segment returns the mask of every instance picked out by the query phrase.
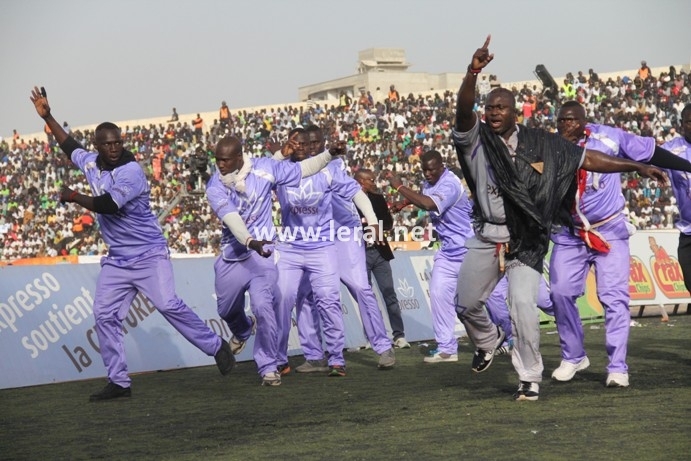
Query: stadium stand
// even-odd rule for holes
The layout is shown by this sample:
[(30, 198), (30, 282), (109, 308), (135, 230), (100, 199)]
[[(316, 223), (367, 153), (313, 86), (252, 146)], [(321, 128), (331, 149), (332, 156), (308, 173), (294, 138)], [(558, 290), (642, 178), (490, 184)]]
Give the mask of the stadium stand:
[[(414, 188), (421, 183), (420, 154), (433, 148), (441, 152), (449, 167), (456, 168), (457, 162), (450, 138), (455, 102), (455, 89), (404, 95), (396, 103), (384, 98), (367, 107), (354, 101), (349, 107), (339, 106), (337, 100), (233, 110), (228, 124), (223, 126), (215, 119), (217, 112), (200, 113), (205, 122), (201, 136), (197, 136), (191, 122), (197, 114), (180, 115), (178, 121), (169, 122), (167, 117), (141, 121), (120, 122), (126, 147), (134, 153), (149, 175), (154, 212), (158, 215), (172, 251), (179, 253), (215, 253), (219, 250), (220, 228), (206, 201), (203, 180), (213, 172), (213, 146), (223, 135), (232, 134), (243, 139), (245, 151), (256, 157), (269, 155), (284, 141), (289, 130), (297, 125), (316, 124), (324, 128), (328, 138), (347, 140), (349, 147), (347, 162), (351, 173), (365, 167), (375, 171), (394, 170)], [(60, 187), (64, 184), (81, 191), (88, 188), (81, 173), (73, 169), (50, 136), (44, 133), (22, 136), (16, 133), (0, 142), (0, 260), (5, 263), (18, 259), (62, 255), (98, 255), (106, 252), (93, 216), (73, 204), (61, 205), (58, 201)], [(555, 130), (555, 113), (563, 100), (576, 99), (585, 106), (590, 120), (619, 127), (664, 142), (677, 136), (681, 108), (691, 101), (691, 81), (687, 72), (672, 67), (654, 70), (644, 81), (633, 71), (598, 76), (593, 70), (555, 79), (559, 90), (543, 91), (540, 80), (503, 84), (516, 94), (519, 123)], [(638, 229), (669, 229), (678, 212), (670, 188), (660, 188), (655, 182), (632, 175), (622, 175), (622, 184), (628, 203), (627, 214)], [(397, 226), (425, 225), (427, 218), (423, 212), (407, 211), (396, 216)], [(72, 135), (87, 147), (92, 146), (94, 126), (74, 128)], [(480, 113), (484, 99), (492, 83), (478, 85), (477, 106)], [(388, 189), (385, 179), (377, 182), (391, 203), (399, 198)], [(276, 224), (280, 214), (275, 208)]]

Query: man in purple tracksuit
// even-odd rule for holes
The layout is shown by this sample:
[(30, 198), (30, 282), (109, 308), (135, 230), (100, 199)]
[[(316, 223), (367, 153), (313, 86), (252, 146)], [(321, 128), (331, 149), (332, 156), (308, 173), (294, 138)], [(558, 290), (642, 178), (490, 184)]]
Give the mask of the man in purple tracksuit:
[[(346, 372), (343, 350), (345, 343), (345, 334), (340, 300), (337, 256), (332, 233), (332, 194), (338, 194), (352, 199), (359, 189), (358, 183), (340, 183), (332, 167), (324, 169), (312, 177), (302, 179), (298, 187), (278, 186), (276, 192), (280, 203), (283, 228), (280, 242), (277, 248), (278, 256), (278, 277), (275, 301), (278, 324), (278, 343), (277, 360), (279, 367), (287, 363), (288, 338), (291, 324), (290, 315), (296, 299), (298, 286), (303, 274), (307, 274), (313, 291), (316, 307), (319, 313), (328, 354), (329, 376), (345, 376)], [(296, 129), (298, 133), (298, 148), (291, 156), (291, 161), (298, 162), (306, 158), (308, 139), (303, 129)]]
[[(669, 176), (673, 192), (677, 200), (680, 215), (674, 225), (680, 232), (678, 250), (678, 259), (681, 266), (687, 290), (691, 291), (691, 179), (689, 174), (671, 170), (666, 171)], [(662, 146), (681, 158), (691, 161), (691, 104), (687, 104), (681, 112), (681, 136), (668, 141)]]
[[(361, 208), (369, 224), (377, 221), (370, 201), (357, 182), (345, 173), (345, 165), (342, 159), (337, 159), (328, 164), (335, 183), (350, 184), (348, 195), (332, 194), (333, 227), (337, 237), (334, 242), (338, 259), (338, 276), (358, 304), (365, 334), (373, 349), (379, 355), (378, 368), (389, 369), (395, 365), (395, 355), (391, 341), (388, 337), (382, 314), (371, 286), (368, 280), (362, 232), (362, 224), (357, 210)], [(296, 368), (296, 372), (322, 372), (326, 364), (322, 344), (318, 313), (314, 306), (309, 279), (303, 275), (296, 299), (296, 315), (301, 346), (306, 362)], [(325, 150), (325, 141), (322, 131), (313, 125), (305, 129), (308, 139), (308, 155), (315, 155)]]
[[(559, 381), (570, 381), (578, 371), (588, 368), (589, 362), (584, 346), (584, 336), (576, 301), (584, 292), (586, 278), (590, 265), (595, 267), (598, 299), (604, 307), (607, 352), (608, 358), (606, 387), (627, 387), (629, 383), (628, 368), (626, 363), (627, 345), (630, 326), (629, 295), (628, 281), (630, 256), (627, 217), (622, 213), (625, 203), (619, 174), (598, 174), (581, 170), (576, 201), (572, 215), (576, 233), (564, 228), (552, 234), (553, 247), (550, 264), (550, 276), (556, 323), (562, 350), (562, 363), (552, 374), (552, 378)], [(667, 151), (656, 147), (654, 138), (636, 136), (617, 128), (587, 123), (584, 108), (575, 101), (567, 101), (560, 110), (557, 119), (558, 132), (565, 138), (587, 149), (596, 150), (606, 154), (664, 167), (683, 168), (688, 169), (691, 165), (685, 165)]]
[(444, 166), (440, 152), (431, 150), (421, 156), (422, 170), (426, 180), (422, 189), (422, 193), (418, 193), (403, 185), (401, 179), (394, 175), (389, 177), (391, 187), (395, 189), (410, 203), (430, 212), (431, 220), (441, 240), (441, 248), (436, 253), (429, 287), (432, 317), (437, 349), (432, 351), (423, 360), (428, 363), (458, 362), (458, 344), (454, 333), (457, 316), (455, 309), (456, 286), (460, 267), (466, 253), (465, 240), (473, 235), (470, 217), (471, 205), (467, 194), (459, 178)]
[(88, 196), (64, 187), (61, 193), (61, 201), (75, 203), (96, 213), (103, 239), (109, 246), (108, 255), (101, 259), (102, 269), (98, 278), (93, 308), (100, 351), (109, 379), (104, 389), (90, 396), (90, 402), (131, 396), (131, 380), (128, 375), (124, 347), (122, 323), (138, 290), (148, 297), (169, 323), (189, 341), (209, 356), (214, 356), (220, 372), (226, 376), (232, 369), (236, 361), (228, 343), (213, 332), (175, 293), (173, 270), (166, 241), (157, 220), (150, 207), (148, 182), (143, 170), (135, 160), (133, 154), (123, 149), (120, 128), (106, 121), (95, 129), (95, 143), (98, 153), (88, 152), (75, 140), (68, 135), (52, 115), (44, 90), (34, 87), (30, 98), (39, 114), (45, 121), (63, 150), (84, 174), (94, 195)]
[[(263, 248), (263, 243), (269, 243), (276, 237), (271, 212), (271, 190), (276, 185), (298, 185), (302, 178), (318, 171), (332, 159), (328, 152), (302, 163), (278, 162), (272, 159), (243, 156), (241, 141), (235, 137), (228, 137), (220, 140), (216, 146), (215, 155), (218, 170), (211, 178), (207, 186), (206, 193), (212, 208), (223, 224), (221, 241), (222, 251), (215, 263), (215, 288), (219, 316), (226, 321), (233, 335), (230, 344), (233, 353), (238, 354), (242, 351), (253, 330), (257, 329), (253, 355), (262, 379), (262, 385), (275, 386), (282, 384), (276, 361), (276, 317), (273, 308), (274, 295), (277, 273), (273, 259), (267, 259), (271, 252)], [(250, 306), (255, 318), (249, 318), (245, 313), (245, 292), (250, 293)], [(291, 141), (284, 149), (293, 149)]]

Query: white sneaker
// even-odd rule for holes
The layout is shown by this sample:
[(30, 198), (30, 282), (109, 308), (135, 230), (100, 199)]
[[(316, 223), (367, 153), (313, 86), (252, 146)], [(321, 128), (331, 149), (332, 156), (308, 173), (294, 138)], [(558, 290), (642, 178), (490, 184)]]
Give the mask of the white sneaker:
[(494, 355), (497, 356), (510, 354), (512, 353), (512, 349), (507, 345), (503, 345), (494, 350)]
[[(241, 340), (235, 336), (230, 339), (229, 343), (233, 354), (236, 355), (240, 354), (244, 349), (249, 338), (245, 340)], [(256, 335), (256, 318), (251, 314), (248, 318), (251, 324), (251, 331), (250, 335)]]
[(403, 349), (407, 349), (411, 348), (411, 346), (403, 336), (401, 336), (394, 341), (394, 347), (396, 348)]
[(558, 381), (566, 382), (571, 380), (574, 376), (576, 372), (584, 370), (588, 368), (590, 364), (588, 357), (587, 356), (577, 363), (573, 363), (562, 360), (560, 365), (552, 374), (552, 378)]
[(281, 375), (277, 372), (269, 372), (263, 376), (261, 385), (264, 386), (277, 386), (281, 385)]
[(618, 373), (609, 373), (606, 380), (606, 387), (629, 387), (629, 378), (628, 373)]
[(458, 362), (458, 354), (450, 354), (441, 352), (437, 350), (433, 350), (435, 351), (430, 351), (430, 355), (424, 357), (423, 361), (426, 363), (431, 363), (452, 362)]
[(391, 348), (381, 354), (379, 358), (378, 367), (380, 369), (389, 369), (394, 366), (396, 362), (394, 349)]

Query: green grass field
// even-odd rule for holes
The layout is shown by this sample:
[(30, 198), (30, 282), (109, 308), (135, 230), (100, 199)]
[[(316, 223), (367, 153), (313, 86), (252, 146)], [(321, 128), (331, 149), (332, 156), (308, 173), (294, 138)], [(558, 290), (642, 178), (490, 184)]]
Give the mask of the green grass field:
[[(103, 379), (0, 391), (0, 460), (154, 459), (187, 460), (679, 460), (691, 458), (691, 315), (676, 315), (663, 324), (658, 317), (639, 319), (640, 327), (632, 327), (629, 345), (630, 388), (605, 389), (604, 325), (586, 325), (586, 344), (592, 366), (568, 383), (553, 383), (548, 378), (560, 360), (557, 336), (552, 327), (543, 330), (542, 349), (546, 369), (539, 402), (514, 402), (511, 397), (518, 383), (508, 356), (498, 357), (488, 371), (478, 375), (470, 372), (472, 347), (462, 341), (458, 363), (429, 365), (421, 361), (425, 347), (415, 343), (412, 349), (397, 352), (398, 365), (391, 371), (377, 371), (375, 354), (370, 350), (346, 353), (348, 377), (289, 374), (278, 388), (261, 387), (253, 363), (242, 363), (227, 377), (221, 377), (214, 366), (133, 376), (133, 398), (89, 404), (88, 395), (106, 384)], [(301, 363), (302, 357), (291, 358), (293, 367)]]

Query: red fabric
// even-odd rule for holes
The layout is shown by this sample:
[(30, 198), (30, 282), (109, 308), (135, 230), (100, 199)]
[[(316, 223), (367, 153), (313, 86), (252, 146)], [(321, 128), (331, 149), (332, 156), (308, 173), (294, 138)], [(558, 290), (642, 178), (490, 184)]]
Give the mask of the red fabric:
[[(578, 235), (586, 244), (590, 248), (596, 251), (604, 253), (608, 253), (610, 249), (610, 245), (599, 232), (593, 230), (587, 231), (583, 229), (578, 229)], [(587, 171), (580, 168), (577, 171), (577, 199), (575, 204), (574, 202), (574, 213), (581, 202), (582, 197), (585, 192), (587, 180)], [(589, 130), (586, 129), (584, 134), (585, 138), (578, 144), (583, 148), (590, 134)]]
[(581, 239), (587, 244), (589, 248), (602, 253), (608, 253), (610, 249), (610, 244), (605, 240), (599, 234), (592, 231), (587, 232), (583, 229), (579, 229), (578, 233)]

